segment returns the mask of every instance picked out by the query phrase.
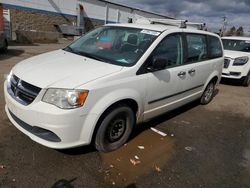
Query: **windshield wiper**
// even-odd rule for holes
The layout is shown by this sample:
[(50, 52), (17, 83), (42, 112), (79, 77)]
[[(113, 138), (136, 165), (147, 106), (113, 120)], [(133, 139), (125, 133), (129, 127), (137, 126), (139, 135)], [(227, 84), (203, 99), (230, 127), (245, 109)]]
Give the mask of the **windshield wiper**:
[(63, 50), (73, 53), (79, 55), (87, 57), (93, 59), (100, 61), (103, 61), (107, 63), (111, 63), (110, 62), (108, 59), (104, 58), (102, 58), (93, 54), (91, 54), (84, 52), (75, 50), (69, 46), (63, 49)]
[(100, 61), (108, 61), (106, 59), (98, 57), (98, 56), (84, 52), (79, 52), (80, 54), (86, 57)]

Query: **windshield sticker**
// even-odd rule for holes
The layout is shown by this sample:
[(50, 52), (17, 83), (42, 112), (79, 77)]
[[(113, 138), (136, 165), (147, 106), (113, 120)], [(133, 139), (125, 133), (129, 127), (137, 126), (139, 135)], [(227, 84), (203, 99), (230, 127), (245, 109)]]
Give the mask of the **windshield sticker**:
[(160, 32), (148, 30), (142, 30), (141, 33), (142, 33), (150, 35), (158, 36), (160, 33)]

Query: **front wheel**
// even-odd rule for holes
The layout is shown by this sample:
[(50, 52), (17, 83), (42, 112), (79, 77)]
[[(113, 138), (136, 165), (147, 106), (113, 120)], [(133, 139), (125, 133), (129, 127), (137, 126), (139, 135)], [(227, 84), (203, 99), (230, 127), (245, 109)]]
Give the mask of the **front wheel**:
[(95, 145), (96, 149), (100, 151), (107, 152), (112, 151), (122, 146), (128, 139), (132, 131), (135, 124), (135, 114), (132, 109), (128, 106), (124, 104), (125, 105), (120, 105), (114, 108), (113, 108), (106, 113), (97, 131), (97, 133), (95, 139)]
[(250, 71), (249, 71), (247, 76), (244, 78), (243, 82), (243, 86), (248, 87), (250, 84)]
[(200, 98), (200, 103), (203, 105), (205, 105), (211, 102), (214, 96), (215, 87), (215, 83), (211, 81), (207, 86), (205, 90), (202, 95), (201, 100)]

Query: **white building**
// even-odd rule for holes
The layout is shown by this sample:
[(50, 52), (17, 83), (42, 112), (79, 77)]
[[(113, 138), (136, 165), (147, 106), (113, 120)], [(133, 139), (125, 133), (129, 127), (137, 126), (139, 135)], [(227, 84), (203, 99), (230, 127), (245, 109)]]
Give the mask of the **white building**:
[[(15, 38), (17, 31), (50, 32), (58, 32), (58, 26), (65, 24), (73, 26), (77, 26), (82, 27), (86, 31), (90, 30), (98, 26), (108, 23), (128, 22), (129, 18), (145, 17), (156, 18), (169, 18), (169, 17), (162, 15), (114, 3), (109, 2), (105, 0), (0, 0), (0, 7), (2, 6), (5, 11), (5, 16), (4, 14), (5, 22), (4, 27), (7, 33), (13, 38)], [(1, 26), (1, 20), (0, 23)]]

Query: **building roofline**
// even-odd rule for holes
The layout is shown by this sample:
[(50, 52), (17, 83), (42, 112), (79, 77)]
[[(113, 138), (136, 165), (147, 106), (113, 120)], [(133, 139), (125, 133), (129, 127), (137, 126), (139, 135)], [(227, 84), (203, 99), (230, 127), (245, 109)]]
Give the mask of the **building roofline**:
[(175, 19), (174, 17), (168, 16), (161, 14), (153, 12), (143, 10), (143, 9), (131, 7), (126, 5), (117, 3), (111, 2), (107, 0), (99, 0), (97, 1), (103, 2), (105, 3), (114, 5), (119, 6), (130, 9), (140, 11), (146, 13), (152, 14), (154, 15), (163, 17), (169, 19)]

